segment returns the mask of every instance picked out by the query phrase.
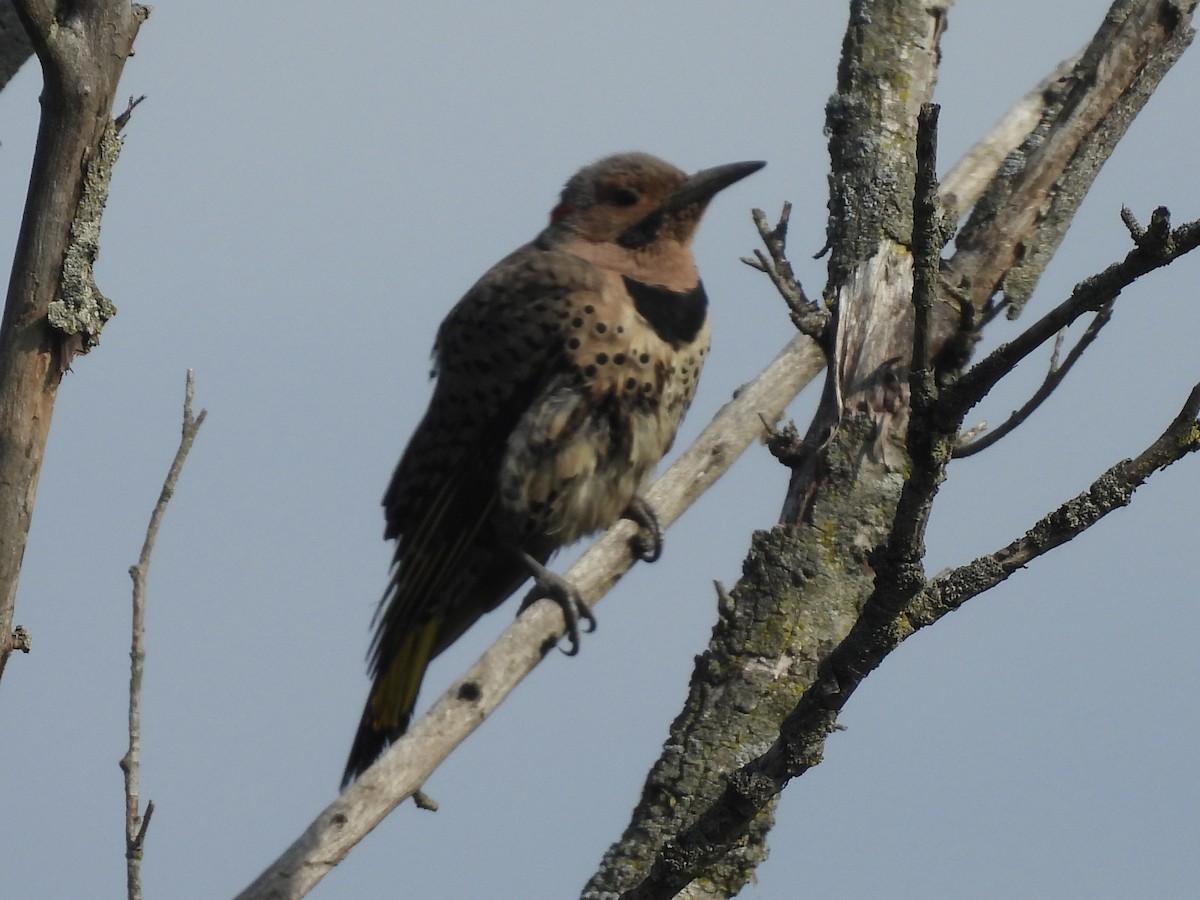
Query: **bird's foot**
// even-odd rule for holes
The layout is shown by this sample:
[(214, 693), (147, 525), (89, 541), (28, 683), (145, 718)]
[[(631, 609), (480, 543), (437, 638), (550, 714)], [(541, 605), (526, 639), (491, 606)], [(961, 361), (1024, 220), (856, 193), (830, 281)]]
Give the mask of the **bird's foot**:
[(663, 537), (657, 514), (647, 501), (640, 495), (635, 495), (622, 514), (624, 518), (629, 519), (638, 525), (638, 531), (630, 540), (630, 548), (636, 559), (649, 563), (657, 561), (661, 555), (663, 544)]
[(522, 556), (536, 583), (523, 600), (520, 610), (524, 610), (538, 600), (549, 599), (558, 604), (562, 611), (566, 624), (566, 632), (569, 648), (561, 651), (569, 656), (577, 655), (580, 647), (580, 620), (585, 623), (584, 631), (593, 632), (596, 626), (595, 616), (572, 584), (540, 563), (525, 552)]

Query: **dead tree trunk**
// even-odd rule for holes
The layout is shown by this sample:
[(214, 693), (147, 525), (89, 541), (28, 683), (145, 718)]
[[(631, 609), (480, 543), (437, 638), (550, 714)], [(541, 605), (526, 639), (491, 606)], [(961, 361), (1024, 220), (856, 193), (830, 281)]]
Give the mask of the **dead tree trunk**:
[[(1153, 469), (1197, 448), (1197, 390), (1163, 437), (1140, 458), (1115, 466), (1085, 495), (1043, 520), (1041, 532), (949, 575), (928, 581), (921, 565), (925, 522), (966, 413), (1023, 354), (1087, 311), (1102, 317), (1123, 285), (1195, 246), (1198, 228), (1132, 227), (1136, 246), (1128, 258), (1089, 282), (1019, 339), (960, 376), (977, 331), (1002, 308), (1015, 315), (1028, 298), (1099, 169), (1161, 78), (1191, 41), (1193, 3), (1118, 0), (1079, 59), (1050, 77), (946, 180), (939, 203), (933, 172), (933, 109), (918, 117), (934, 92), (940, 36), (949, 4), (900, 0), (854, 0), (836, 90), (826, 109), (832, 165), (826, 301), (834, 317), (823, 337), (831, 363), (822, 403), (804, 439), (780, 454), (794, 470), (779, 526), (754, 535), (739, 584), (720, 600), (720, 618), (692, 676), (689, 695), (647, 780), (630, 824), (582, 893), (585, 898), (727, 897), (738, 893), (767, 854), (766, 838), (780, 789), (818, 761), (838, 713), (860, 681), (905, 637), (1008, 575), (1019, 563), (1062, 542), (1120, 504)], [(950, 259), (939, 259), (952, 223), (969, 213)]]

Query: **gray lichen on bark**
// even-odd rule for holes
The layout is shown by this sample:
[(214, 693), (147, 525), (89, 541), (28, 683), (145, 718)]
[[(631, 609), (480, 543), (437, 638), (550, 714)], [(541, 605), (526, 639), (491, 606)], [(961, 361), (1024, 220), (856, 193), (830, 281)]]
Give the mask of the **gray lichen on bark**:
[(116, 314), (116, 306), (100, 292), (94, 277), (94, 264), (98, 257), (102, 215), (105, 207), (113, 168), (124, 141), (114, 124), (110, 121), (99, 143), (98, 151), (89, 161), (75, 218), (72, 225), (57, 295), (48, 307), (48, 322), (56, 329), (79, 338), (78, 352), (85, 353), (98, 344), (103, 325)]

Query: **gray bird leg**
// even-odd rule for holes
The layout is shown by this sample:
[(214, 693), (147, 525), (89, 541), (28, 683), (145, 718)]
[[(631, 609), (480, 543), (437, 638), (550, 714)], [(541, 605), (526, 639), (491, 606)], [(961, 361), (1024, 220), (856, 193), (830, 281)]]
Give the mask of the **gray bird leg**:
[(636, 558), (644, 562), (651, 563), (657, 561), (661, 555), (663, 543), (662, 531), (655, 511), (641, 495), (635, 495), (621, 515), (638, 525), (638, 532), (630, 540), (631, 551)]
[(585, 631), (593, 632), (596, 626), (595, 616), (582, 599), (577, 589), (565, 579), (544, 566), (527, 553), (521, 551), (520, 556), (528, 567), (536, 583), (521, 603), (520, 612), (538, 600), (550, 599), (561, 607), (566, 624), (569, 649), (561, 651), (568, 656), (576, 655), (580, 647), (580, 619), (586, 623)]

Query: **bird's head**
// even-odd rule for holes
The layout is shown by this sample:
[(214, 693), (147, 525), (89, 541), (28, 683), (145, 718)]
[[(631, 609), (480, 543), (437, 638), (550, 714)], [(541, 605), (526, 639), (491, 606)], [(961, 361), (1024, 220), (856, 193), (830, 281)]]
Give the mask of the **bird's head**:
[(612, 243), (631, 251), (641, 250), (661, 241), (673, 242), (686, 247), (690, 242), (708, 203), (717, 192), (763, 167), (762, 161), (738, 162), (703, 170), (690, 176), (669, 163), (646, 153), (625, 153), (607, 157), (580, 170), (566, 183), (559, 203), (551, 213), (551, 227), (592, 243)]

